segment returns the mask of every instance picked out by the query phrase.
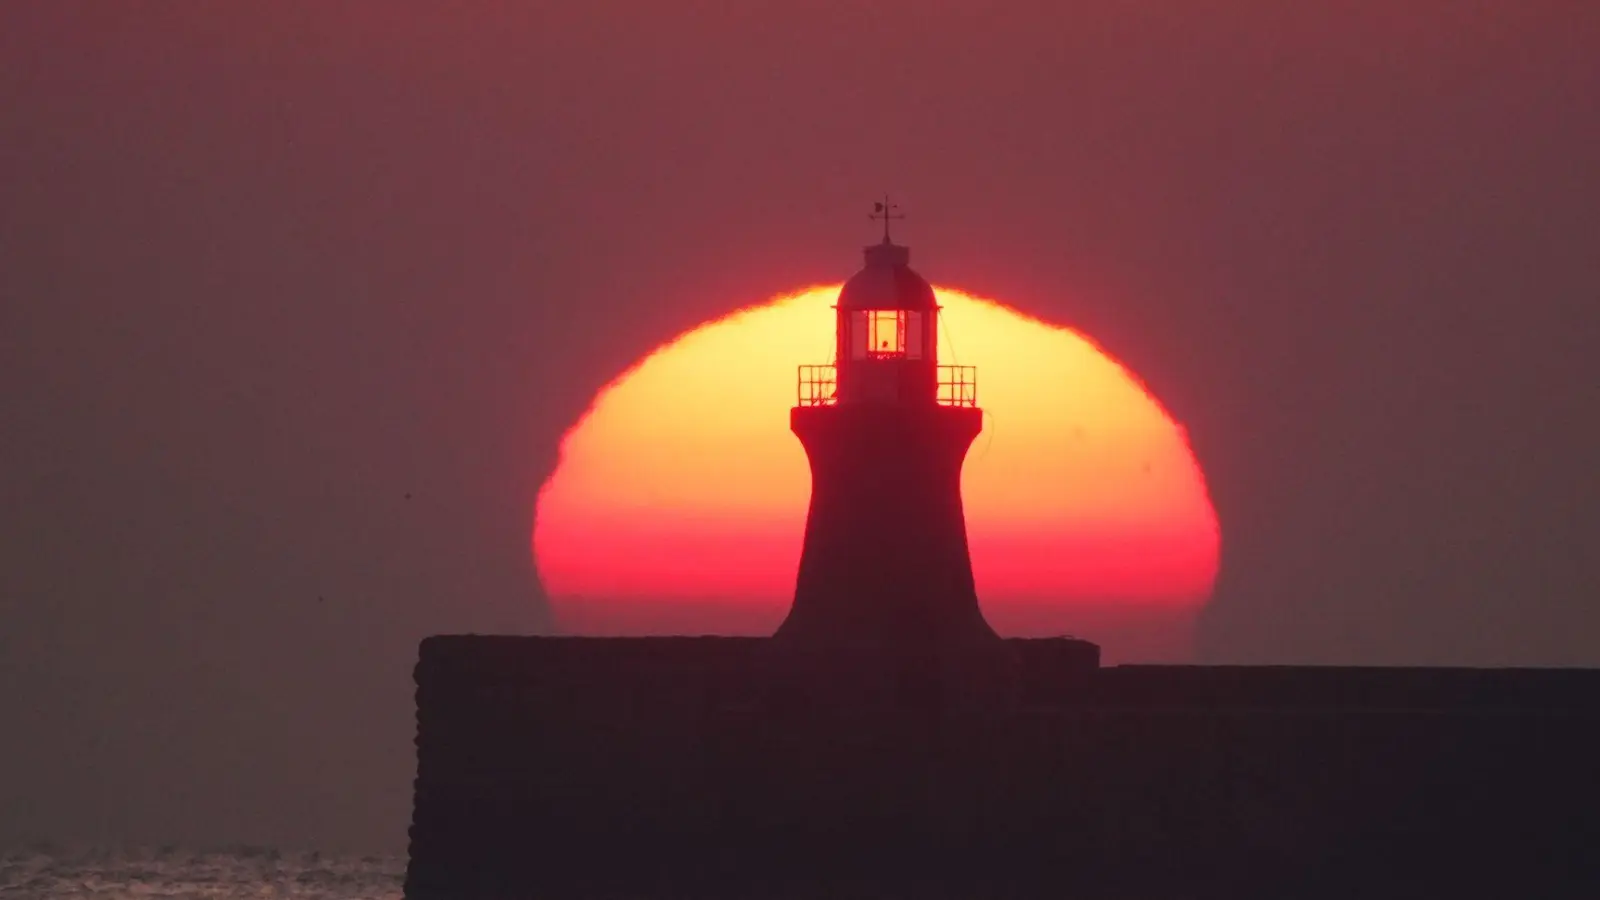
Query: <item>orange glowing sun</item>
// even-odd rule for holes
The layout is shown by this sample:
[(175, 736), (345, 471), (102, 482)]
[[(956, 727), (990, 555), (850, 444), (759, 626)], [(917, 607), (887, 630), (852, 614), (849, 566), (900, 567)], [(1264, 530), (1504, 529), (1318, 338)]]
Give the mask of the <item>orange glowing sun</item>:
[[(785, 617), (793, 592), (810, 489), (807, 456), (787, 425), (799, 365), (831, 360), (837, 284), (783, 296), (698, 328), (661, 347), (599, 393), (589, 411), (562, 441), (560, 463), (539, 494), (532, 547), (559, 628), (585, 634), (770, 634)], [(1210, 593), (1218, 568), (1219, 528), (1203, 477), (1182, 430), (1129, 372), (1077, 333), (1034, 320), (994, 303), (949, 289), (935, 289), (942, 308), (940, 362), (975, 366), (985, 426), (964, 463), (963, 492), (974, 575), (983, 612), (998, 632), (1019, 636), (1071, 633), (1100, 640), (1109, 658), (1174, 659), (1188, 655), (1188, 627)]]

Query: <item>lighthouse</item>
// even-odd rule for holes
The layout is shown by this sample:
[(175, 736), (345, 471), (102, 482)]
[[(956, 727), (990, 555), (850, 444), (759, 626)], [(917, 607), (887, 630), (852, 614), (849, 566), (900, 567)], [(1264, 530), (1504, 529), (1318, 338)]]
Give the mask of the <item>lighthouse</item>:
[(979, 610), (968, 547), (961, 491), (961, 471), (966, 454), (982, 426), (974, 367), (939, 364), (939, 305), (931, 285), (911, 268), (909, 248), (893, 243), (889, 230), (895, 207), (885, 198), (872, 215), (883, 222), (883, 240), (864, 249), (864, 265), (841, 289), (835, 307), (835, 357), (832, 364), (799, 367), (797, 404), (790, 412), (791, 429), (806, 449), (813, 486), (792, 608), (774, 637), (780, 642), (843, 648), (969, 649), (999, 640)]
[(1600, 804), (1600, 670), (1101, 665), (1098, 646), (1078, 638), (998, 638), (978, 611), (959, 486), (964, 457), (983, 426), (973, 369), (938, 363), (939, 303), (887, 230), (893, 206), (878, 204), (885, 231), (836, 300), (834, 361), (802, 368), (790, 424), (810, 459), (812, 493), (792, 612), (772, 638), (440, 635), (422, 641), (415, 670), (417, 761), (405, 895), (413, 900), (525, 897), (876, 897), (880, 898), (1122, 896), (1347, 896), (1390, 884), (1443, 882), (1462, 894), (1576, 895), (1570, 886), (1600, 883), (1600, 862), (1586, 839)]

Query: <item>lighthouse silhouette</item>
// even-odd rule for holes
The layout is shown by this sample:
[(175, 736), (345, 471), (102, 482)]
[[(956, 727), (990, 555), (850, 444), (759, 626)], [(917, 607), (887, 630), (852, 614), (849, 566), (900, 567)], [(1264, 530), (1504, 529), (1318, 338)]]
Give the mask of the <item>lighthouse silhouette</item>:
[(810, 459), (812, 492), (791, 613), (771, 638), (440, 635), (422, 641), (416, 666), (416, 770), (404, 895), (415, 900), (532, 898), (953, 900), (1146, 897), (1413, 896), (1416, 883), (1459, 896), (1593, 896), (1600, 872), (1590, 836), (1600, 804), (1600, 671), (1133, 665), (1101, 666), (1098, 646), (1078, 638), (998, 638), (976, 601), (960, 488), (962, 462), (983, 424), (973, 369), (939, 363), (939, 303), (888, 231), (895, 207), (883, 200), (884, 235), (837, 297), (833, 362), (801, 366), (790, 424)]
[(871, 648), (955, 648), (999, 641), (979, 610), (967, 543), (960, 480), (963, 460), (982, 427), (974, 368), (938, 364), (939, 308), (932, 286), (909, 267), (909, 248), (892, 243), (889, 227), (895, 208), (886, 197), (873, 214), (884, 222), (883, 240), (864, 249), (864, 267), (842, 287), (835, 308), (835, 363), (800, 366), (797, 405), (790, 411), (791, 427), (806, 450), (811, 469), (812, 491), (793, 604), (775, 639), (817, 646)]

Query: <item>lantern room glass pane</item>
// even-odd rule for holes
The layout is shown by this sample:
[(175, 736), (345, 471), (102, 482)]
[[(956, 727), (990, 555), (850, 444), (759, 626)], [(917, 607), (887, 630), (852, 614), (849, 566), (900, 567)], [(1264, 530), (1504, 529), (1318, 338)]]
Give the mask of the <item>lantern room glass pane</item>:
[(849, 331), (847, 340), (850, 360), (862, 360), (868, 357), (873, 345), (871, 324), (871, 311), (854, 311), (849, 314), (848, 325)]
[(874, 310), (869, 312), (871, 325), (871, 333), (870, 356), (878, 358), (895, 358), (904, 356), (906, 347), (905, 336), (905, 312), (897, 310)]
[(904, 355), (906, 359), (915, 360), (923, 358), (924, 341), (923, 330), (923, 313), (915, 311), (902, 312), (904, 318), (903, 339)]
[(848, 358), (856, 361), (872, 359), (907, 359), (918, 360), (930, 357), (930, 335), (922, 312), (903, 310), (859, 310), (850, 312), (845, 320), (845, 345)]

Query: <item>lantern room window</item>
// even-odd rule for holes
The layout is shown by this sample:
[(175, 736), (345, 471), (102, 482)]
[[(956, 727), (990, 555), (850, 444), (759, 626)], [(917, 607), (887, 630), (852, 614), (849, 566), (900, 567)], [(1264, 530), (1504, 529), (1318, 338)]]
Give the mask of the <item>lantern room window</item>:
[(922, 312), (909, 310), (859, 310), (850, 313), (849, 356), (854, 360), (883, 359), (922, 359), (924, 342)]

